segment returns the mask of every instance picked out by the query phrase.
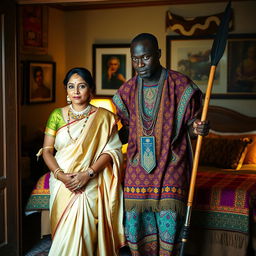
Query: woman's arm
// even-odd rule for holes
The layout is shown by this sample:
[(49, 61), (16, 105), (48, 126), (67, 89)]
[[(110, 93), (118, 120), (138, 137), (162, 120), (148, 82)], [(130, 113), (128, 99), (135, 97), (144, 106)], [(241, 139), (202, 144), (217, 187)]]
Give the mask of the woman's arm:
[(73, 179), (68, 182), (65, 184), (67, 188), (71, 191), (78, 191), (86, 185), (89, 181), (89, 180), (93, 178), (100, 172), (109, 164), (112, 164), (112, 159), (110, 155), (106, 153), (104, 153), (100, 155), (100, 156), (94, 164), (87, 169), (85, 171), (74, 174)]
[(58, 168), (59, 168), (59, 166), (53, 154), (54, 154), (54, 149), (55, 137), (47, 135), (44, 136), (43, 153), (42, 153), (44, 161), (48, 167), (52, 172)]
[(100, 172), (108, 165), (113, 164), (111, 155), (107, 153), (110, 152), (114, 150), (120, 150), (120, 155), (121, 153), (121, 149), (122, 145), (119, 138), (117, 131), (117, 127), (116, 125), (114, 129), (113, 127), (113, 133), (110, 137), (108, 142), (103, 151), (103, 152), (95, 162), (88, 168), (81, 172), (74, 174), (73, 179), (70, 183), (66, 185), (70, 190), (75, 191), (79, 190), (80, 188), (85, 187), (89, 180), (93, 178)]
[(58, 172), (56, 176), (55, 174), (55, 178), (63, 182), (65, 185), (72, 180), (72, 175), (70, 174), (64, 173), (58, 164), (54, 156), (54, 149), (55, 137), (47, 135), (46, 134), (44, 138), (43, 151), (43, 158), (50, 171), (54, 173), (54, 171), (58, 169)]

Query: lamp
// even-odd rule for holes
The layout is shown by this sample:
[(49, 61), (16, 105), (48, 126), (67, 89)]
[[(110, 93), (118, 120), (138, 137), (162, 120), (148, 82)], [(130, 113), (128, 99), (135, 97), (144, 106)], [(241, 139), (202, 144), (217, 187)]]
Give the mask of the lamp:
[[(114, 105), (111, 100), (112, 99), (106, 98), (95, 98), (90, 101), (90, 104), (94, 105), (96, 107), (101, 107), (106, 109), (114, 113), (116, 113), (116, 110)], [(127, 144), (126, 144), (122, 146), (122, 153), (125, 154), (127, 150)], [(118, 131), (122, 126), (122, 125), (120, 121), (118, 123)]]
[(106, 98), (95, 98), (91, 100), (90, 103), (91, 104), (97, 107), (101, 107), (106, 109), (114, 113), (116, 113), (116, 110), (114, 105), (111, 100), (112, 99)]

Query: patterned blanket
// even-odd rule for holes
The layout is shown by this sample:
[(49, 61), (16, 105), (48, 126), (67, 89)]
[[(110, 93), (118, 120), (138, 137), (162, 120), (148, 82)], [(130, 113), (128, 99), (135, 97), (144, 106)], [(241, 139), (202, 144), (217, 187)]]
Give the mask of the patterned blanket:
[(248, 234), (250, 221), (253, 219), (256, 220), (256, 175), (252, 174), (242, 174), (241, 172), (236, 174), (232, 173), (199, 172), (197, 176), (195, 196), (191, 223), (193, 227), (197, 227), (215, 230), (219, 230), (236, 232)]
[[(249, 228), (250, 218), (253, 217), (256, 223), (256, 175), (252, 174), (241, 174), (241, 172), (236, 174), (232, 173), (198, 172), (197, 177), (194, 203), (191, 224), (193, 227), (197, 227), (218, 230), (223, 230), (244, 233), (248, 234)], [(26, 211), (41, 210), (48, 210), (50, 194), (49, 189), (49, 183), (50, 173), (48, 172), (39, 179), (31, 194), (26, 207)]]
[(33, 190), (30, 196), (26, 206), (26, 211), (45, 210), (49, 210), (49, 201), (50, 197), (49, 184), (50, 172), (49, 172), (41, 176)]

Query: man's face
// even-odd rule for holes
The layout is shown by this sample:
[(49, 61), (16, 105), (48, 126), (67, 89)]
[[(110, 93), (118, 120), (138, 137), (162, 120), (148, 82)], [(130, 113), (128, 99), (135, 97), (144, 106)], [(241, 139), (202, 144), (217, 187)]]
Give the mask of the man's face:
[(153, 78), (155, 73), (159, 68), (161, 66), (159, 61), (161, 54), (160, 50), (155, 47), (152, 44), (149, 40), (144, 40), (133, 43), (131, 46), (131, 53), (132, 63), (133, 67), (140, 77), (145, 80), (149, 80)]
[(37, 71), (35, 75), (35, 80), (38, 85), (42, 85), (43, 83), (43, 75), (41, 71)]

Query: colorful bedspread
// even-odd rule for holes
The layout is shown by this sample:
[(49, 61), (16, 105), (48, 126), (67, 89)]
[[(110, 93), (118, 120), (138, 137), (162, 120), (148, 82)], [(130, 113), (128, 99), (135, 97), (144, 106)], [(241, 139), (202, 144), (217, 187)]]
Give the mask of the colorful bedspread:
[(41, 176), (33, 190), (30, 196), (26, 206), (26, 211), (45, 210), (49, 210), (49, 201), (50, 197), (49, 184), (50, 172), (49, 172)]
[(248, 234), (249, 230), (250, 222), (252, 219), (256, 220), (256, 174), (226, 173), (204, 172), (198, 172), (196, 183), (196, 187), (192, 218), (192, 226), (214, 230), (219, 230), (236, 232)]

